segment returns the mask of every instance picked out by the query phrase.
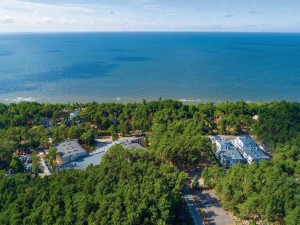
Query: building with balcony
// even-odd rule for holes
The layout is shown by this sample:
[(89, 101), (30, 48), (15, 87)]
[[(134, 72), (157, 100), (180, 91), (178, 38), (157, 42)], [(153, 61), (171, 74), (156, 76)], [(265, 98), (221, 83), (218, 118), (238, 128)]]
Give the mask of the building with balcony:
[(231, 141), (224, 138), (222, 138), (218, 136), (215, 136), (213, 141), (216, 145), (215, 153), (217, 157), (223, 166), (223, 167), (227, 168), (235, 165), (240, 162), (241, 163), (245, 163), (245, 161), (243, 157), (242, 157), (240, 153), (232, 143)]
[(239, 151), (249, 164), (251, 164), (254, 162), (259, 162), (263, 160), (270, 160), (271, 158), (264, 153), (257, 145), (256, 143), (251, 137), (247, 136), (240, 136), (242, 137), (238, 137), (233, 140), (232, 143)]

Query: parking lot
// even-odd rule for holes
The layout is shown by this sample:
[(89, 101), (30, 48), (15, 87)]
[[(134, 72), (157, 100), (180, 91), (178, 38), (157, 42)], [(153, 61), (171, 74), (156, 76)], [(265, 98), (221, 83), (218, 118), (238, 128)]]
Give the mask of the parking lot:
[(233, 223), (224, 210), (220, 205), (215, 195), (210, 191), (203, 191), (199, 194), (201, 206), (204, 212), (209, 223), (209, 224), (216, 225), (232, 225)]

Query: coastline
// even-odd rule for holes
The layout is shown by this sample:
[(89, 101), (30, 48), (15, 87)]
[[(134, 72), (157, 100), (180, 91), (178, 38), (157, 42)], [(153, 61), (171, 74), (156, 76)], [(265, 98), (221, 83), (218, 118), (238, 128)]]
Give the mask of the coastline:
[(149, 102), (158, 101), (159, 99), (164, 100), (169, 100), (181, 102), (182, 104), (189, 105), (193, 105), (210, 103), (219, 104), (226, 102), (230, 102), (245, 101), (243, 102), (248, 103), (271, 102), (278, 102), (282, 101), (293, 102), (297, 102), (299, 103), (300, 101), (294, 100), (281, 99), (267, 100), (260, 100), (254, 101), (242, 99), (212, 100), (206, 99), (208, 100), (200, 99), (191, 99), (179, 98), (181, 99), (173, 98), (164, 98), (160, 97), (156, 98), (124, 98), (120, 97), (116, 98), (109, 98), (101, 100), (96, 100), (90, 99), (81, 101), (77, 99), (71, 100), (65, 100), (59, 99), (50, 101), (48, 100), (40, 100), (30, 97), (15, 97), (17, 98), (7, 99), (1, 99), (0, 97), (0, 103), (5, 104), (10, 104), (14, 103), (17, 104), (21, 102), (35, 102), (41, 104), (73, 104), (77, 103), (82, 104), (94, 102), (101, 104), (102, 103), (128, 104), (141, 103), (145, 100), (147, 102)]

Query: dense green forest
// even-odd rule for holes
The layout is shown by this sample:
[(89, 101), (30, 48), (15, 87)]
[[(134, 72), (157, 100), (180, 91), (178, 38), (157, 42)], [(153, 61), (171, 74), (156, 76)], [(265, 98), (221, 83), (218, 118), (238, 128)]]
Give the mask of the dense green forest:
[[(252, 121), (251, 115), (256, 113), (254, 108), (241, 101), (236, 103), (228, 103), (216, 106), (212, 103), (197, 105), (185, 105), (179, 102), (170, 100), (160, 101), (124, 104), (106, 103), (66, 104), (44, 104), (24, 102), (10, 105), (0, 104), (0, 168), (4, 169), (8, 167), (12, 159), (12, 154), (16, 149), (20, 149), (24, 151), (41, 146), (46, 148), (50, 147), (49, 138), (55, 143), (62, 141), (68, 138), (75, 138), (80, 140), (82, 144), (86, 144), (87, 149), (95, 136), (107, 134), (119, 134), (123, 136), (134, 134), (141, 134), (147, 132), (151, 132), (162, 127), (179, 126), (175, 123), (193, 123), (192, 127), (202, 135), (220, 132), (229, 133), (241, 133), (244, 125), (249, 126)], [(76, 109), (79, 109), (79, 115), (70, 122), (68, 118), (70, 113)], [(51, 128), (46, 128), (42, 125), (44, 119), (51, 120), (52, 124)], [(214, 120), (220, 121), (220, 127), (218, 128)], [(231, 111), (233, 107), (234, 112)]]
[[(300, 124), (300, 103), (280, 102), (263, 103), (227, 102), (216, 104), (210, 103), (194, 105), (186, 105), (172, 99), (149, 102), (122, 104), (108, 103), (44, 104), (24, 102), (17, 104), (0, 104), (0, 169), (6, 170), (13, 165), (18, 168), (18, 162), (12, 153), (17, 149), (25, 151), (42, 146), (49, 149), (53, 144), (69, 138), (76, 138), (87, 148), (91, 147), (94, 137), (110, 134), (115, 137), (139, 134), (149, 134), (148, 149), (138, 152), (125, 151), (118, 148), (110, 152), (99, 166), (91, 167), (86, 171), (67, 171), (44, 178), (34, 178), (27, 174), (18, 174), (11, 179), (1, 174), (0, 197), (0, 224), (62, 224), (69, 223), (86, 224), (95, 221), (95, 224), (107, 224), (107, 220), (114, 224), (147, 224), (174, 224), (185, 216), (184, 209), (180, 207), (180, 190), (186, 183), (186, 174), (178, 171), (188, 171), (200, 165), (210, 165), (213, 160), (213, 147), (207, 136), (213, 134), (236, 134), (250, 133), (256, 136), (257, 140), (265, 142), (274, 156), (274, 160), (248, 166), (239, 165), (225, 172), (216, 165), (203, 171), (204, 181), (215, 188), (224, 206), (242, 218), (258, 218), (264, 221), (295, 224), (300, 220), (299, 168)], [(68, 117), (76, 108), (80, 114), (69, 121)], [(50, 120), (52, 125), (44, 127), (43, 123), (45, 119)]]
[[(0, 169), (4, 169), (8, 167), (12, 159), (12, 154), (16, 149), (20, 149), (24, 151), (41, 146), (46, 148), (50, 147), (49, 138), (55, 143), (62, 141), (68, 138), (75, 138), (80, 140), (88, 148), (95, 136), (110, 134), (117, 137), (119, 134), (123, 136), (135, 134), (142, 134), (146, 132), (152, 132), (159, 135), (159, 130), (164, 131), (162, 125), (175, 135), (177, 131), (183, 135), (183, 130), (178, 129), (171, 131), (171, 127), (189, 126), (193, 129), (200, 135), (215, 134), (219, 133), (228, 134), (240, 134), (247, 131), (253, 122), (252, 116), (256, 114), (260, 107), (255, 103), (247, 104), (242, 101), (234, 103), (228, 102), (216, 105), (212, 103), (193, 105), (185, 105), (177, 101), (170, 100), (158, 101), (124, 104), (106, 103), (64, 104), (43, 104), (26, 102), (22, 102), (18, 104), (0, 104)], [(70, 121), (68, 117), (75, 109), (79, 109), (79, 115)], [(52, 126), (46, 129), (42, 124), (45, 119), (51, 120)], [(185, 131), (187, 137), (189, 132), (194, 131)]]
[(206, 183), (214, 187), (224, 207), (232, 211), (241, 218), (248, 219), (255, 219), (260, 220), (266, 223), (276, 223), (283, 224), (298, 225), (300, 220), (300, 103), (293, 103), (282, 102), (278, 103), (269, 103), (259, 104), (258, 111), (260, 118), (258, 122), (253, 123), (252, 128), (254, 133), (268, 144), (273, 150), (273, 160), (249, 165), (238, 165), (225, 171), (216, 166), (209, 168), (205, 168), (202, 175)]
[(12, 179), (2, 175), (0, 181), (0, 224), (70, 224), (154, 224), (191, 224), (181, 201), (181, 189), (187, 182), (187, 175), (156, 159), (154, 154), (144, 151), (125, 151), (122, 146), (115, 146), (110, 149), (99, 166), (89, 166), (86, 171), (73, 170), (60, 172), (59, 174), (43, 178), (18, 175)]

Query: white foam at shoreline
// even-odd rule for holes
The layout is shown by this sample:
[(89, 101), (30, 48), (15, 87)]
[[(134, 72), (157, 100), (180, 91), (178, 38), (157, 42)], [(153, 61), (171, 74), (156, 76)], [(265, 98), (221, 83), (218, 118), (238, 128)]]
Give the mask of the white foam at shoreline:
[(177, 101), (184, 102), (201, 102), (201, 100), (199, 99), (180, 99)]
[(36, 101), (34, 98), (30, 97), (23, 97), (25, 98), (21, 97), (17, 97), (12, 99), (5, 98), (4, 101), (13, 102), (20, 102), (25, 101), (29, 102)]

